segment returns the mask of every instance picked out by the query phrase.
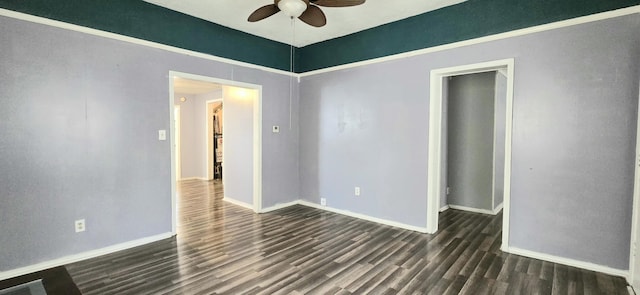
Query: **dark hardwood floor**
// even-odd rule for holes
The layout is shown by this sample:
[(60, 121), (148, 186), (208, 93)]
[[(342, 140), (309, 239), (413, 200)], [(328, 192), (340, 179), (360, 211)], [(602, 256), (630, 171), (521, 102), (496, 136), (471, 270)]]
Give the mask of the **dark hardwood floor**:
[[(64, 266), (60, 266), (40, 271), (1, 281), (0, 282), (0, 294), (6, 294), (1, 291), (6, 289), (27, 283), (37, 280), (41, 280), (47, 294), (48, 295), (80, 295), (80, 292), (67, 271)], [(16, 293), (9, 293), (12, 294), (32, 294), (30, 293), (16, 291)]]
[(404, 230), (301, 206), (294, 206), (270, 213), (258, 215), (248, 210), (222, 201), (222, 188), (220, 182), (191, 180), (179, 183), (180, 209), (177, 237), (66, 266), (83, 294), (627, 294), (625, 279), (594, 272), (500, 252), (501, 215), (492, 216), (449, 210), (441, 213), (438, 234), (430, 235)]

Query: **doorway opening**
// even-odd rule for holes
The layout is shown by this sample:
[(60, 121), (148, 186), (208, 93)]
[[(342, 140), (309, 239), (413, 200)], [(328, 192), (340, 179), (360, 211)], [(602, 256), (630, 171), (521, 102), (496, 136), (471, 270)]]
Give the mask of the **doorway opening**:
[(224, 120), (223, 103), (222, 99), (206, 100), (206, 112), (207, 130), (206, 134), (207, 152), (207, 180), (223, 180), (224, 148), (223, 150)]
[[(224, 200), (228, 202), (248, 208), (259, 213), (262, 208), (262, 174), (261, 97), (261, 86), (203, 76), (171, 71), (169, 75), (170, 107), (171, 122), (175, 122), (177, 116), (181, 118), (181, 123), (171, 124), (170, 136), (171, 142), (171, 179), (176, 180), (179, 174), (181, 180), (199, 180), (206, 181), (214, 179), (218, 162), (219, 179), (224, 180)], [(171, 185), (172, 199), (172, 233), (177, 234), (177, 182), (172, 180)], [(219, 110), (224, 103), (226, 113), (230, 116), (223, 116)], [(175, 143), (179, 136), (181, 144)], [(222, 169), (222, 163), (226, 163), (225, 169)], [(175, 109), (180, 109), (179, 116)], [(220, 157), (214, 156), (217, 151)], [(232, 151), (227, 154), (222, 151)], [(222, 141), (222, 134), (226, 136)], [(212, 121), (215, 115), (216, 121)]]
[[(445, 175), (449, 174), (447, 156), (447, 143), (450, 139), (448, 135), (458, 136), (452, 132), (447, 132), (448, 119), (446, 112), (448, 107), (449, 77), (458, 77), (466, 75), (485, 73), (495, 73), (496, 77), (502, 75), (506, 78), (504, 90), (504, 105), (500, 112), (495, 112), (495, 117), (504, 122), (499, 132), (494, 129), (487, 133), (492, 137), (484, 140), (496, 143), (495, 134), (503, 132), (504, 138), (497, 143), (505, 145), (502, 149), (504, 156), (500, 161), (495, 161), (495, 149), (491, 146), (491, 156), (492, 162), (488, 162), (492, 167), (491, 185), (484, 184), (485, 195), (489, 195), (490, 199), (483, 201), (471, 200), (472, 204), (486, 203), (487, 211), (479, 208), (476, 212), (487, 213), (500, 210), (495, 198), (496, 192), (495, 173), (500, 174), (503, 178), (502, 184), (497, 188), (502, 190), (503, 206), (502, 250), (508, 249), (509, 223), (509, 214), (511, 163), (511, 148), (513, 88), (513, 59), (502, 60), (433, 70), (430, 76), (430, 105), (428, 170), (427, 209), (427, 233), (435, 233), (438, 229), (438, 220), (441, 203), (445, 200), (448, 192)], [(467, 164), (463, 164), (451, 168), (458, 170)], [(475, 108), (472, 104), (465, 108)], [(457, 206), (468, 208), (477, 206)], [(496, 109), (492, 106), (488, 112)], [(457, 144), (455, 138), (452, 143)], [(493, 124), (493, 117), (490, 122)]]
[(489, 71), (487, 72), (450, 76), (443, 79), (443, 92), (442, 173), (441, 185), (446, 188), (440, 200), (440, 212), (448, 208), (485, 214), (496, 215), (501, 211), (503, 200), (502, 186), (503, 182), (502, 170), (496, 167), (504, 167), (504, 108), (506, 96), (506, 71)]

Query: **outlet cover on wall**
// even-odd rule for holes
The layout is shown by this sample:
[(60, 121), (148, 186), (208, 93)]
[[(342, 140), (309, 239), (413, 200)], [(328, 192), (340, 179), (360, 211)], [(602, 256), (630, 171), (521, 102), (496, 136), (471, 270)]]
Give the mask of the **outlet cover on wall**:
[(75, 220), (75, 231), (76, 233), (83, 232), (87, 229), (86, 228), (85, 219)]
[(320, 200), (321, 206), (326, 206), (326, 198), (321, 198)]
[(361, 191), (360, 188), (361, 187), (355, 187), (354, 192), (355, 196), (360, 196)]

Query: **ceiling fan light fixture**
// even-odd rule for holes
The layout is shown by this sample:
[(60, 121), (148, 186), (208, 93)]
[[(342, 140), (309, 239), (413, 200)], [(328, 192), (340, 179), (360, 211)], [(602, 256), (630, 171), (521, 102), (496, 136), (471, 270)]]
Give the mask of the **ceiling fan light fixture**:
[(306, 1), (300, 0), (280, 0), (277, 5), (280, 10), (290, 17), (295, 18), (299, 17), (307, 8), (307, 3), (304, 2)]

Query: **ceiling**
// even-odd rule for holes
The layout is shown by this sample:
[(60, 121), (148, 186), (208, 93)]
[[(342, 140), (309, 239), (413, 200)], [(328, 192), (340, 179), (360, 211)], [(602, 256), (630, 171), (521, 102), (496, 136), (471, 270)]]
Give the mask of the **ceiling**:
[(324, 27), (316, 28), (297, 20), (292, 24), (291, 20), (281, 12), (263, 20), (253, 23), (247, 21), (248, 16), (259, 7), (275, 3), (271, 0), (146, 0), (145, 1), (241, 31), (276, 41), (300, 47), (346, 35), (448, 6), (463, 2), (466, 0), (368, 0), (363, 4), (358, 6), (337, 8), (333, 7), (320, 7), (327, 17), (327, 23)]
[(173, 85), (175, 93), (195, 95), (207, 93), (223, 89), (221, 85), (216, 83), (200, 81), (182, 78), (174, 77), (174, 83)]

